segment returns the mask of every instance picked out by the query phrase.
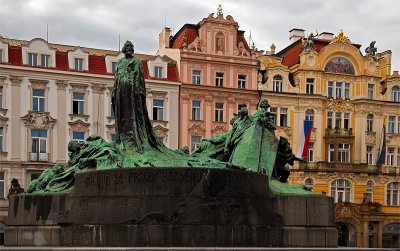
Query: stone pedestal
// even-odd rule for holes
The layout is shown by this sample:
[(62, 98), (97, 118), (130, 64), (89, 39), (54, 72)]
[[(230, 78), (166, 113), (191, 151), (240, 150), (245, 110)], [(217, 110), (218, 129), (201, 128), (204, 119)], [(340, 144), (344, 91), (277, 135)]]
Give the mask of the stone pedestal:
[(334, 226), (333, 203), (332, 199), (324, 196), (283, 197), (275, 196), (268, 190), (268, 177), (261, 174), (236, 170), (193, 168), (133, 168), (98, 171), (90, 171), (76, 175), (74, 190), (67, 194), (25, 195), (13, 196), (10, 201), (9, 215), (5, 237), (5, 246), (103, 246), (138, 247), (259, 247), (337, 247), (337, 233)]

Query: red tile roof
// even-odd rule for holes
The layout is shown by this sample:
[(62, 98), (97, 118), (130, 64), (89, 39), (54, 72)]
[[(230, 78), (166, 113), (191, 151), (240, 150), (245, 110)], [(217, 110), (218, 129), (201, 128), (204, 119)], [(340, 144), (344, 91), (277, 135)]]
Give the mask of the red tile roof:
[(69, 70), (68, 56), (67, 52), (58, 52), (57, 50), (56, 55), (56, 69), (58, 70), (62, 70), (66, 71)]
[(190, 24), (185, 24), (170, 40), (170, 47), (173, 48), (181, 48), (181, 47), (183, 43), (183, 39), (186, 35), (187, 41), (187, 45), (191, 44), (196, 38), (198, 35), (198, 25)]
[(147, 61), (142, 61), (142, 64), (145, 78), (148, 79), (150, 78), (149, 73), (149, 71)]
[(13, 65), (21, 66), (22, 64), (22, 51), (21, 47), (11, 46), (9, 46), (8, 49), (9, 63)]
[(105, 75), (110, 73), (107, 73), (106, 68), (105, 57), (101, 56), (89, 55), (89, 72), (92, 73), (97, 74), (101, 74)]
[(178, 81), (178, 77), (176, 64), (168, 64), (168, 70), (167, 74), (168, 78), (167, 79), (171, 81)]
[(246, 31), (238, 30), (237, 35), (237, 44), (238, 46), (239, 42), (243, 42), (244, 44), (245, 49), (250, 52), (250, 48), (244, 36), (244, 32)]

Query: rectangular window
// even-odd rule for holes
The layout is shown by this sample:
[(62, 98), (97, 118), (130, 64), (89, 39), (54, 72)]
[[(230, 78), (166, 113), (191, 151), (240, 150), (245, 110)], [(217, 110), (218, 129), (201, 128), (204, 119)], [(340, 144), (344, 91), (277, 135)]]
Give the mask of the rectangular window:
[(371, 114), (367, 115), (367, 130), (368, 132), (372, 132), (373, 130), (373, 116), (374, 115)]
[(31, 132), (31, 146), (30, 161), (48, 161), (47, 150), (47, 131), (45, 130), (32, 129)]
[(288, 109), (286, 108), (280, 108), (280, 126), (287, 127), (288, 125), (287, 121), (288, 117)]
[(74, 69), (78, 71), (83, 71), (83, 59), (79, 58), (75, 58), (74, 60), (75, 64), (75, 68)]
[(400, 147), (398, 147), (397, 150), (397, 166), (400, 167)]
[(201, 83), (201, 70), (192, 70), (192, 84), (195, 84), (200, 85)]
[(350, 144), (339, 144), (338, 151), (338, 161), (341, 162), (346, 162), (346, 163), (350, 162)]
[(215, 121), (218, 122), (223, 122), (224, 118), (223, 120), (224, 104), (222, 103), (216, 103), (215, 106)]
[(3, 133), (3, 127), (0, 127), (0, 152), (3, 152), (3, 136), (4, 138)]
[(368, 165), (373, 165), (373, 147), (374, 146), (368, 145), (366, 147), (366, 160)]
[(333, 98), (333, 83), (332, 81), (328, 81), (328, 86), (327, 97), (329, 98)]
[(336, 98), (341, 98), (342, 96), (342, 82), (336, 82)]
[(327, 112), (327, 128), (332, 128), (333, 120), (333, 112)]
[(309, 142), (308, 146), (308, 150), (307, 161), (309, 162), (313, 162), (314, 160), (314, 142)]
[(28, 53), (28, 65), (31, 66), (37, 66), (37, 54), (33, 53)]
[(116, 74), (117, 66), (117, 62), (112, 62), (111, 67), (112, 74), (115, 75)]
[(216, 72), (216, 77), (215, 82), (216, 80), (215, 84), (217, 87), (221, 87), (223, 86), (224, 78), (224, 73), (220, 72)]
[(84, 98), (85, 94), (83, 93), (74, 92), (73, 95), (73, 114), (77, 114), (81, 115), (84, 114)]
[(48, 55), (42, 54), (41, 57), (41, 66), (44, 67), (49, 67), (50, 65), (50, 61), (49, 63), (50, 59), (50, 55)]
[(153, 102), (153, 120), (157, 120), (161, 121), (163, 120), (164, 106), (164, 100), (158, 100), (154, 99)]
[(73, 132), (73, 139), (71, 140), (78, 142), (83, 142), (85, 139), (85, 132)]
[(270, 113), (272, 114), (272, 118), (274, 125), (277, 125), (277, 108), (273, 107), (270, 108)]
[(395, 133), (395, 116), (388, 116), (388, 133)]
[(341, 128), (342, 114), (341, 112), (336, 112), (335, 115), (335, 128)]
[(45, 110), (45, 91), (43, 90), (37, 89), (33, 89), (32, 94), (32, 110), (35, 111), (39, 111), (44, 112)]
[(400, 134), (400, 116), (398, 116), (397, 119), (398, 120), (397, 127), (397, 133)]
[(350, 99), (350, 83), (345, 83), (344, 94), (345, 99)]
[(374, 99), (374, 84), (370, 84), (369, 82), (368, 87), (368, 99)]
[(163, 74), (162, 73), (163, 67), (160, 67), (156, 66), (154, 70), (155, 70), (155, 78), (163, 78)]
[(394, 166), (395, 162), (394, 163), (395, 148), (393, 147), (388, 147), (387, 150), (387, 165), (390, 166)]
[(0, 109), (3, 108), (3, 104), (2, 106), (3, 102), (3, 86), (0, 86)]
[(197, 149), (200, 144), (201, 140), (201, 137), (199, 136), (191, 136), (191, 152), (192, 152)]
[(345, 129), (349, 129), (349, 125), (350, 113), (344, 113), (344, 127)]
[(333, 162), (335, 161), (334, 156), (335, 151), (334, 146), (334, 144), (329, 144), (328, 147), (328, 162)]
[(315, 79), (313, 78), (307, 78), (306, 83), (306, 94), (314, 94), (314, 83)]
[(192, 120), (200, 120), (201, 118), (201, 101), (192, 101)]
[(245, 89), (246, 87), (246, 75), (238, 75), (238, 89)]
[(5, 172), (0, 172), (0, 198), (5, 198)]

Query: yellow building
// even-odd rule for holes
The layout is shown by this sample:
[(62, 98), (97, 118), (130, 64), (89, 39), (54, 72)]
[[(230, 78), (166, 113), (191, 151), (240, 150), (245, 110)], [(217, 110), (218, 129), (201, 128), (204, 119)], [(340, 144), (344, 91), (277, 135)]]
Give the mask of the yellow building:
[[(316, 192), (321, 192), (333, 197), (335, 201), (336, 221), (339, 232), (339, 246), (376, 247), (398, 247), (400, 243), (400, 179), (399, 175), (400, 165), (400, 77), (397, 71), (391, 76), (391, 50), (377, 53), (373, 42), (365, 54), (360, 51), (361, 45), (354, 44), (341, 31), (336, 37), (331, 33), (324, 32), (317, 37), (312, 34), (304, 37), (304, 30), (294, 29), (290, 31), (291, 45), (275, 54), (275, 46), (271, 45), (271, 51), (259, 56), (261, 67), (259, 77), (259, 89), (263, 90), (263, 96), (269, 100), (277, 127), (277, 134), (289, 138), (295, 153), (300, 148), (303, 120), (312, 120), (313, 124), (308, 151), (303, 155), (307, 160), (306, 164), (294, 165), (290, 178), (290, 184), (302, 184), (311, 188)], [(384, 125), (386, 129), (385, 135), (386, 151), (383, 164), (377, 165), (380, 151)]]

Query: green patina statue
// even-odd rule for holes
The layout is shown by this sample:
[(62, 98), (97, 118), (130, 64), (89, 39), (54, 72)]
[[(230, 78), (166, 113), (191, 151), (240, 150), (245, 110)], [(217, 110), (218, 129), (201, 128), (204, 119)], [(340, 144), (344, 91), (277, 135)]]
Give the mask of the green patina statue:
[(94, 168), (98, 170), (116, 168), (157, 167), (161, 168), (170, 167), (227, 168), (234, 168), (261, 173), (268, 175), (270, 189), (277, 194), (290, 194), (303, 195), (311, 193), (298, 186), (292, 186), (285, 183), (290, 173), (288, 164), (292, 165), (294, 160), (300, 160), (293, 154), (287, 139), (283, 138), (277, 139), (274, 132), (275, 128), (271, 113), (267, 111), (269, 105), (267, 100), (263, 100), (260, 104), (260, 109), (250, 116), (246, 107), (242, 107), (238, 114), (231, 121), (232, 128), (226, 133), (213, 135), (210, 139), (203, 139), (198, 148), (190, 154), (186, 146), (178, 150), (172, 150), (164, 146), (157, 138), (153, 130), (147, 113), (145, 83), (141, 61), (133, 56), (134, 48), (131, 42), (127, 40), (122, 50), (126, 56), (118, 61), (112, 98), (117, 136), (116, 142), (108, 143), (99, 136), (90, 136), (83, 142), (70, 142), (68, 146), (69, 155), (68, 168), (64, 171), (62, 165), (56, 164), (50, 169), (44, 171), (37, 180), (32, 181), (28, 188), (27, 193), (60, 192), (68, 192), (74, 187), (75, 174), (89, 170)]

